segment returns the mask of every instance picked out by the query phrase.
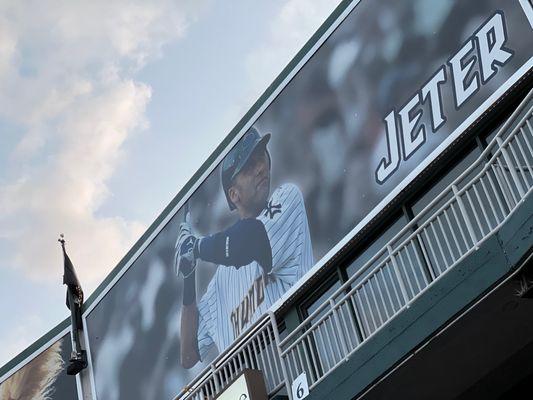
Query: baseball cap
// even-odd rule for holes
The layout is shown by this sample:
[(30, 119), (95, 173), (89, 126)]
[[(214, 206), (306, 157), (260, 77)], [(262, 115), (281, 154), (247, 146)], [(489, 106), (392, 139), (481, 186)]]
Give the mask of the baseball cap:
[(251, 127), (239, 141), (230, 151), (223, 160), (221, 168), (221, 179), (223, 188), (230, 210), (234, 210), (235, 206), (228, 197), (228, 190), (231, 186), (234, 178), (244, 167), (252, 154), (258, 149), (265, 149), (270, 139), (271, 135), (270, 132), (262, 136), (255, 127)]

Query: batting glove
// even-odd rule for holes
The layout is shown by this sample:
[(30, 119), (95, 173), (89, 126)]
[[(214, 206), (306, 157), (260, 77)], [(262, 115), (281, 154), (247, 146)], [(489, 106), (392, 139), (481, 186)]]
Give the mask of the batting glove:
[(175, 247), (175, 264), (176, 274), (184, 277), (185, 278), (189, 277), (194, 272), (197, 263), (199, 238), (194, 235), (191, 226), (187, 221), (180, 224), (178, 235)]

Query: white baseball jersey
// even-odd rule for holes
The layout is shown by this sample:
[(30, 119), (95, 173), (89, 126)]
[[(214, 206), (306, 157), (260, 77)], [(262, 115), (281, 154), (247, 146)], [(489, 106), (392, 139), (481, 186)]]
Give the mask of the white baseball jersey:
[(313, 259), (311, 242), (306, 212), (302, 195), (298, 187), (292, 184), (284, 184), (274, 191), (266, 207), (257, 218), (264, 224), (272, 250), (272, 277), (265, 285), (262, 267), (255, 261), (238, 269), (232, 266), (219, 265), (205, 293), (198, 304), (199, 316), (198, 339), (198, 348), (202, 359), (214, 343), (220, 352), (227, 348), (242, 332), (260, 317), (296, 282), (313, 266)]

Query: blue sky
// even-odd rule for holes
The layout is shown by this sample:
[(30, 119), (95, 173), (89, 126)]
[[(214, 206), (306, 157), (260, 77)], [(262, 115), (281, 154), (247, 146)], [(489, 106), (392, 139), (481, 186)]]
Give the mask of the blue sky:
[(44, 2), (1, 2), (0, 7), (0, 315), (4, 316), (0, 329), (0, 365), (4, 364), (68, 315), (64, 303), (65, 289), (62, 285), (62, 257), (56, 239), (61, 231), (67, 236), (69, 252), (88, 296), (162, 210), (337, 5), (339, 0), (303, 0), (237, 1), (189, 0), (64, 2), (48, 0)]

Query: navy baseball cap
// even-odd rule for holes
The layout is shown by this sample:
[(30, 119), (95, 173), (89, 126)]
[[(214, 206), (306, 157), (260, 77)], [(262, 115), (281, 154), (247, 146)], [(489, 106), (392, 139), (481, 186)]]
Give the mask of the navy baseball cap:
[[(262, 136), (255, 127), (251, 127), (239, 141), (230, 151), (223, 160), (221, 168), (221, 179), (223, 188), (230, 210), (234, 210), (236, 208), (229, 198), (228, 191), (232, 184), (232, 182), (235, 177), (244, 167), (252, 154), (258, 149), (265, 149), (272, 135), (268, 133)], [(270, 157), (267, 150), (268, 157)]]

